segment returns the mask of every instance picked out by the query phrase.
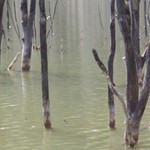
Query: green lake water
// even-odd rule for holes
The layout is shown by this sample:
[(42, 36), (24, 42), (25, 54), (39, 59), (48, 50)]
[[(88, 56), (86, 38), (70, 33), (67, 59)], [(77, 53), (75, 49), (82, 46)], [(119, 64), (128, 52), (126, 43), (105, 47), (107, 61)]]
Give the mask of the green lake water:
[[(53, 130), (46, 130), (43, 125), (42, 99), (41, 88), (40, 57), (40, 51), (33, 50), (32, 54), (31, 71), (27, 73), (21, 73), (20, 64), (21, 59), (19, 58), (14, 67), (14, 70), (8, 72), (7, 68), (17, 52), (21, 50), (21, 47), (13, 27), (10, 30), (10, 50), (6, 50), (6, 41), (3, 40), (2, 54), (0, 76), (0, 150), (124, 150), (131, 149), (124, 145), (124, 115), (119, 101), (115, 97), (116, 119), (116, 130), (109, 130), (108, 125), (107, 94), (107, 84), (106, 79), (102, 72), (98, 67), (92, 55), (92, 48), (97, 49), (99, 55), (103, 62), (107, 65), (107, 61), (110, 47), (109, 26), (109, 1), (103, 0), (60, 0), (58, 3), (55, 19), (53, 27), (54, 35), (47, 39), (48, 46), (49, 72), (49, 88), (51, 116)], [(115, 65), (114, 70), (115, 82), (119, 91), (125, 96), (125, 84), (126, 80), (125, 71), (125, 67), (122, 58), (124, 55), (123, 43), (121, 38), (121, 34), (117, 30), (117, 47), (114, 65)], [(140, 136), (139, 143), (137, 144), (135, 149), (140, 150), (150, 150), (150, 131), (147, 127), (150, 119), (149, 114), (149, 104), (148, 104), (141, 123)], [(39, 8), (37, 2), (37, 7), (36, 24), (38, 29), (39, 17)], [(100, 13), (102, 25), (100, 23), (98, 11), (98, 4), (100, 9)], [(20, 4), (17, 3), (18, 13), (20, 10)], [(51, 2), (53, 8), (56, 1)], [(4, 24), (7, 22), (6, 18), (4, 18)], [(48, 1), (46, 5), (48, 8)]]

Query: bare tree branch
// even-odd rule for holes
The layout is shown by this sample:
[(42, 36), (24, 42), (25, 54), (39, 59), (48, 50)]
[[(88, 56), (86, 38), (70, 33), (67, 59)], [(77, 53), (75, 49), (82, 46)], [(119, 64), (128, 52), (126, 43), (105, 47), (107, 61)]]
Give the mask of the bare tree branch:
[(105, 66), (101, 60), (100, 59), (98, 55), (96, 50), (94, 49), (92, 49), (93, 55), (95, 59), (95, 60), (97, 63), (99, 67), (103, 72), (105, 75), (107, 79), (108, 84), (111, 90), (114, 94), (115, 95), (116, 95), (121, 103), (126, 117), (128, 116), (126, 102), (125, 104), (125, 99), (123, 97), (118, 91), (115, 87), (113, 83), (112, 83), (108, 74), (108, 72)]
[(18, 52), (12, 61), (7, 68), (7, 70), (11, 70), (14, 65), (16, 62), (21, 53), (22, 52)]

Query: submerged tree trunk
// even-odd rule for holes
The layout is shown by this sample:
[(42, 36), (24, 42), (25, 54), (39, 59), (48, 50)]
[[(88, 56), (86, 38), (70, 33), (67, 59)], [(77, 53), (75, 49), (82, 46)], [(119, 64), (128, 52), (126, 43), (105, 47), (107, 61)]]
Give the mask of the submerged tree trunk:
[(30, 69), (30, 61), (31, 57), (32, 45), (33, 29), (33, 24), (35, 16), (36, 0), (31, 0), (30, 7), (30, 12), (28, 16), (27, 0), (22, 0), (21, 4), (22, 20), (22, 25), (24, 36), (23, 40), (21, 41), (23, 41), (22, 58), (22, 63), (21, 65), (22, 71), (29, 71)]
[[(136, 29), (140, 26), (138, 26), (139, 4), (137, 4), (141, 1), (137, 0), (133, 0), (135, 1), (130, 0), (131, 10), (131, 31), (130, 33), (130, 28), (128, 23), (127, 20), (125, 12), (125, 5), (124, 0), (117, 0), (118, 21), (119, 23), (121, 32), (124, 40), (125, 48), (126, 61), (127, 73), (127, 84), (126, 91), (127, 103), (127, 107), (128, 115), (126, 119), (126, 126), (125, 139), (127, 143), (131, 146), (133, 146), (137, 143), (139, 135), (139, 131), (140, 123), (143, 113), (145, 109), (149, 94), (150, 90), (150, 44), (149, 46), (146, 55), (147, 64), (145, 82), (144, 80), (144, 85), (140, 94), (140, 98), (138, 95), (139, 91), (138, 84), (138, 80), (137, 63), (139, 63), (135, 58), (137, 57), (137, 53), (136, 53), (139, 49), (138, 44), (135, 42), (138, 42), (138, 34), (139, 29)], [(135, 32), (136, 32), (138, 33), (134, 33)]]
[(132, 41), (131, 35), (130, 32), (130, 28), (126, 17), (125, 8), (125, 4), (124, 0), (117, 0), (118, 19), (119, 24), (122, 35), (124, 40), (125, 48), (126, 63), (127, 73), (127, 83), (126, 90), (127, 104), (128, 116), (126, 124), (127, 124), (126, 133), (126, 141), (129, 143), (131, 143), (130, 138), (131, 131), (130, 133), (129, 130), (128, 121), (134, 112), (138, 101), (138, 83), (136, 67), (134, 53), (134, 47)]
[[(118, 21), (123, 38), (124, 42), (125, 51), (126, 63), (127, 78), (126, 91), (126, 100), (127, 102), (125, 103), (124, 99), (114, 86), (113, 81), (110, 76), (111, 76), (110, 72), (108, 72), (106, 68), (99, 58), (97, 53), (95, 49), (92, 50), (95, 59), (98, 65), (102, 70), (105, 74), (107, 78), (109, 88), (113, 94), (115, 94), (118, 98), (122, 104), (123, 109), (126, 117), (126, 123), (125, 138), (126, 144), (130, 145), (132, 148), (138, 142), (140, 122), (142, 118), (148, 99), (150, 91), (150, 41), (142, 57), (141, 62), (138, 62), (137, 54), (139, 54), (139, 28), (139, 4), (140, 0), (116, 0), (117, 12), (118, 16)], [(143, 66), (144, 60), (147, 63), (144, 84), (142, 88), (139, 97), (139, 88), (138, 79), (139, 75), (137, 70), (139, 69), (137, 63), (141, 63), (141, 69)], [(125, 2), (130, 2), (130, 11), (128, 15), (126, 12), (126, 8), (129, 8), (126, 4)], [(112, 56), (114, 54), (111, 50), (111, 52)], [(111, 59), (111, 57), (109, 57), (109, 62)], [(113, 65), (112, 68), (109, 70), (113, 69)], [(108, 68), (110, 67), (108, 64)], [(133, 33), (136, 32), (138, 33)]]
[[(111, 82), (113, 83), (113, 64), (115, 52), (116, 46), (115, 31), (115, 0), (110, 0), (110, 9), (111, 17), (110, 28), (111, 44), (110, 53), (108, 61), (108, 71)], [(114, 96), (109, 86), (108, 87), (108, 99), (109, 115), (109, 127), (111, 128), (115, 128), (115, 115), (114, 100)]]
[(146, 57), (146, 61), (147, 65), (146, 69), (146, 73), (143, 87), (140, 93), (140, 96), (136, 107), (134, 112), (132, 114), (127, 120), (126, 125), (126, 139), (127, 143), (131, 146), (133, 146), (137, 143), (139, 136), (139, 132), (140, 122), (142, 118), (144, 112), (148, 99), (150, 91), (150, 42), (149, 45)]
[(3, 28), (2, 22), (3, 10), (4, 5), (5, 1), (6, 0), (0, 0), (0, 56), (1, 54), (1, 44), (3, 33), (4, 33)]
[(42, 95), (43, 101), (44, 117), (44, 124), (46, 128), (51, 128), (50, 112), (49, 109), (49, 95), (48, 78), (48, 65), (47, 54), (47, 50), (46, 33), (46, 21), (45, 4), (45, 0), (39, 0), (40, 12), (40, 36), (41, 52), (41, 67), (42, 83)]

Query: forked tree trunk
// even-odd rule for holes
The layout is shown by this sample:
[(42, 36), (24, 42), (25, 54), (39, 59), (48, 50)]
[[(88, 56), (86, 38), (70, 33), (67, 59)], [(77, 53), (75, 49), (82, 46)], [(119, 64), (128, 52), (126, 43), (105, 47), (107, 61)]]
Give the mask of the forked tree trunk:
[(40, 40), (41, 50), (40, 48), (41, 54), (41, 67), (42, 83), (42, 94), (43, 102), (44, 118), (44, 124), (46, 128), (51, 128), (50, 112), (49, 109), (49, 95), (48, 78), (48, 65), (47, 50), (46, 33), (46, 21), (45, 4), (45, 0), (39, 0), (40, 14)]
[(134, 146), (137, 142), (139, 137), (139, 132), (140, 122), (142, 118), (144, 112), (148, 99), (150, 91), (150, 42), (149, 45), (146, 57), (146, 61), (147, 65), (146, 69), (146, 73), (143, 87), (140, 93), (139, 99), (136, 107), (134, 112), (132, 114), (127, 120), (126, 125), (126, 141), (130, 146)]
[(22, 71), (29, 71), (30, 69), (30, 62), (32, 49), (32, 45), (33, 29), (33, 24), (35, 16), (36, 0), (31, 0), (30, 7), (30, 11), (28, 16), (27, 0), (22, 0), (21, 4), (22, 20), (22, 25), (24, 36), (22, 41), (23, 41), (22, 57), (22, 61), (21, 65)]
[[(139, 51), (139, 45), (135, 46), (137, 40), (138, 43), (138, 37), (134, 37), (140, 33), (132, 33), (135, 31), (139, 32), (139, 29), (136, 28), (140, 26), (138, 24), (137, 26), (139, 16), (137, 15), (139, 10), (139, 5), (138, 7), (137, 2), (140, 2), (140, 0), (136, 0), (130, 1), (130, 13), (126, 15), (126, 5), (125, 0), (116, 0), (117, 4), (118, 20), (121, 32), (123, 37), (125, 48), (127, 78), (126, 95), (127, 105), (124, 100), (124, 99), (114, 86), (110, 77), (111, 74), (108, 72), (106, 68), (102, 62), (99, 58), (97, 53), (95, 49), (92, 50), (95, 59), (98, 65), (102, 70), (105, 74), (107, 78), (109, 88), (110, 88), (111, 92), (117, 96), (122, 104), (123, 109), (126, 117), (126, 125), (125, 136), (125, 140), (127, 144), (133, 147), (137, 143), (139, 136), (139, 132), (140, 122), (142, 118), (148, 99), (150, 91), (150, 42), (144, 54), (142, 59), (145, 59), (147, 63), (145, 79), (144, 80), (144, 84), (139, 96), (138, 76), (137, 65), (137, 59), (134, 58), (137, 56), (135, 51)], [(130, 15), (132, 15), (131, 20), (128, 19), (130, 19)], [(143, 62), (141, 66), (142, 66), (144, 62)]]
[(0, 56), (1, 54), (1, 44), (3, 33), (4, 33), (3, 28), (2, 22), (3, 10), (4, 5), (5, 1), (6, 0), (0, 0)]
[[(116, 46), (115, 30), (115, 0), (110, 0), (110, 15), (111, 17), (110, 28), (111, 44), (110, 53), (108, 61), (108, 73), (111, 81), (113, 84), (113, 64), (115, 52)], [(115, 115), (114, 100), (114, 96), (109, 86), (108, 87), (108, 100), (109, 116), (109, 127), (111, 128), (115, 128)]]
[(127, 73), (127, 83), (126, 92), (127, 100), (127, 104), (129, 115), (130, 116), (134, 111), (137, 104), (138, 98), (138, 81), (137, 77), (136, 66), (134, 52), (134, 47), (132, 41), (132, 37), (131, 37), (129, 25), (125, 14), (125, 4), (124, 0), (117, 0), (118, 19), (119, 24), (122, 35), (124, 40), (125, 48), (126, 63)]
[(134, 52), (134, 47), (132, 42), (132, 38), (130, 32), (130, 26), (127, 20), (126, 15), (125, 8), (125, 4), (124, 0), (117, 0), (117, 6), (118, 16), (118, 20), (121, 32), (124, 40), (125, 50), (126, 61), (127, 75), (127, 82), (126, 91), (127, 103), (128, 117), (126, 122), (127, 126), (126, 131), (126, 141), (129, 141), (130, 144), (130, 136), (131, 132), (127, 132), (129, 131), (128, 121), (129, 123), (130, 118), (134, 112), (138, 101), (138, 81), (136, 68)]
[[(143, 88), (142, 89), (139, 99), (138, 98), (138, 75), (136, 69), (136, 62), (137, 62), (135, 58), (136, 56), (134, 49), (138, 48), (135, 45), (135, 40), (136, 40), (134, 36), (137, 34), (133, 33), (134, 29), (136, 28), (135, 19), (133, 15), (131, 18), (132, 26), (132, 32), (131, 33), (130, 31), (129, 24), (128, 24), (125, 12), (125, 4), (124, 0), (117, 0), (118, 21), (119, 23), (121, 32), (124, 40), (125, 48), (126, 61), (127, 73), (127, 84), (126, 91), (127, 103), (127, 107), (128, 115), (126, 119), (126, 124), (125, 139), (127, 143), (131, 146), (133, 146), (137, 143), (139, 135), (139, 132), (140, 122), (145, 109), (149, 94), (150, 88), (150, 44), (147, 51), (146, 59), (147, 61), (146, 75)], [(135, 5), (137, 1), (138, 0), (133, 0), (135, 1), (130, 1), (131, 5)]]

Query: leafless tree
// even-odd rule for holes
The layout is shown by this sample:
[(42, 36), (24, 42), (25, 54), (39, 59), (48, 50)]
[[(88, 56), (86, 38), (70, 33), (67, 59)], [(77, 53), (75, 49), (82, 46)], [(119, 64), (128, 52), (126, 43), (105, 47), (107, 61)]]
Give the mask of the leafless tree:
[(33, 25), (35, 16), (36, 0), (31, 0), (30, 6), (30, 10), (28, 15), (28, 7), (27, 0), (22, 0), (21, 4), (22, 20), (22, 25), (24, 36), (22, 40), (23, 41), (22, 58), (22, 63), (21, 65), (22, 71), (29, 71), (30, 69), (30, 62), (32, 49), (32, 45), (33, 29)]

